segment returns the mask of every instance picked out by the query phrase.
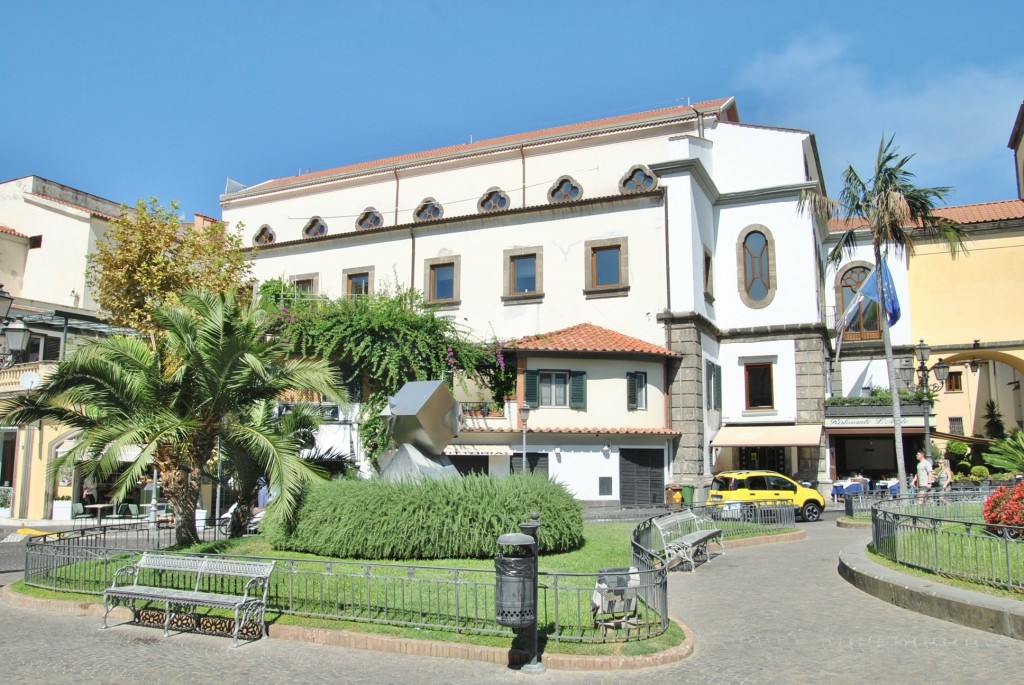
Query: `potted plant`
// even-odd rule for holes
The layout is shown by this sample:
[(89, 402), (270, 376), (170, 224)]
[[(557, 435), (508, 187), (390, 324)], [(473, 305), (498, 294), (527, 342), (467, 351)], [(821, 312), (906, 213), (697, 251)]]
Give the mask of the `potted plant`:
[(53, 503), (52, 520), (72, 520), (72, 502), (70, 496), (61, 496), (54, 499)]
[(0, 487), (0, 518), (10, 518), (12, 511), (13, 488), (9, 487)]

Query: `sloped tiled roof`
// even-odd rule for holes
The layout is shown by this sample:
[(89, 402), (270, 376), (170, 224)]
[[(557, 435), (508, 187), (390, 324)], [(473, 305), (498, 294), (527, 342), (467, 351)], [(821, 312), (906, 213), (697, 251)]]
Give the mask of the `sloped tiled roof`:
[[(936, 208), (934, 212), (936, 216), (944, 217), (965, 225), (1020, 219), (1024, 219), (1024, 200), (1016, 199), (1011, 200)], [(847, 230), (866, 227), (866, 222), (861, 219), (834, 219), (829, 222), (830, 232), (843, 232)]]
[(589, 323), (583, 323), (553, 332), (524, 337), (511, 343), (510, 347), (517, 350), (552, 352), (608, 353), (646, 354), (664, 356), (680, 356), (666, 348)]
[(266, 181), (241, 190), (239, 194), (272, 190), (280, 186), (304, 185), (378, 169), (387, 169), (400, 165), (434, 159), (443, 159), (548, 140), (564, 139), (584, 134), (632, 127), (695, 116), (697, 109), (709, 112), (722, 109), (734, 101), (729, 97), (700, 102), (692, 105), (682, 105), (559, 126), (476, 141), (347, 165), (326, 170)]
[(28, 237), (21, 233), (11, 228), (1, 225), (0, 226), (0, 233), (11, 235), (18, 237), (24, 238)]
[(55, 198), (50, 196), (33, 193), (26, 193), (26, 195), (30, 195), (34, 197), (38, 197), (54, 203), (69, 207), (86, 213), (92, 216), (110, 221), (114, 221), (117, 217), (107, 214), (64, 200)]

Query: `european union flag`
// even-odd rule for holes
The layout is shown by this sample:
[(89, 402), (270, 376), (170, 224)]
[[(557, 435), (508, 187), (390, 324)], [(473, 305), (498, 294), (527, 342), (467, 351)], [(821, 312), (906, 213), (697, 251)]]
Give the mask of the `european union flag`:
[(877, 290), (877, 281), (873, 270), (859, 291), (859, 295), (866, 297), (880, 304), (886, 312), (888, 320), (890, 326), (895, 324), (900, 318), (901, 312), (893, 279), (884, 259), (881, 264), (883, 296), (880, 301)]

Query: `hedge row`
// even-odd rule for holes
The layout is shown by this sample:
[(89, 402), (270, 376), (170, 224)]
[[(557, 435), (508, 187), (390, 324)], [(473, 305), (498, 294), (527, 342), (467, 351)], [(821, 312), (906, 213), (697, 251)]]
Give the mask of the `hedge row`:
[(408, 482), (343, 480), (312, 484), (304, 491), (294, 520), (288, 525), (276, 519), (264, 523), (265, 536), (275, 549), (307, 552), (330, 557), (401, 560), (408, 559), (487, 558), (497, 553), (497, 536), (518, 531), (518, 523), (529, 520), (531, 511), (541, 513), (539, 539), (541, 553), (566, 551), (582, 545), (582, 507), (562, 485), (538, 475), (515, 475), (498, 478), (474, 474), (462, 478)]

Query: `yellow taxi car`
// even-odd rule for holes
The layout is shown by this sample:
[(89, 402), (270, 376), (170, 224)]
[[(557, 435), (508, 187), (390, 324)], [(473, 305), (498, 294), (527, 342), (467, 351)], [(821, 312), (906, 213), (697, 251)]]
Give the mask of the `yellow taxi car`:
[(817, 491), (801, 485), (789, 478), (776, 472), (760, 470), (737, 470), (722, 472), (714, 476), (707, 500), (707, 505), (720, 505), (732, 502), (745, 502), (779, 500), (788, 500), (793, 502), (797, 514), (806, 521), (818, 521), (825, 506), (824, 497)]

